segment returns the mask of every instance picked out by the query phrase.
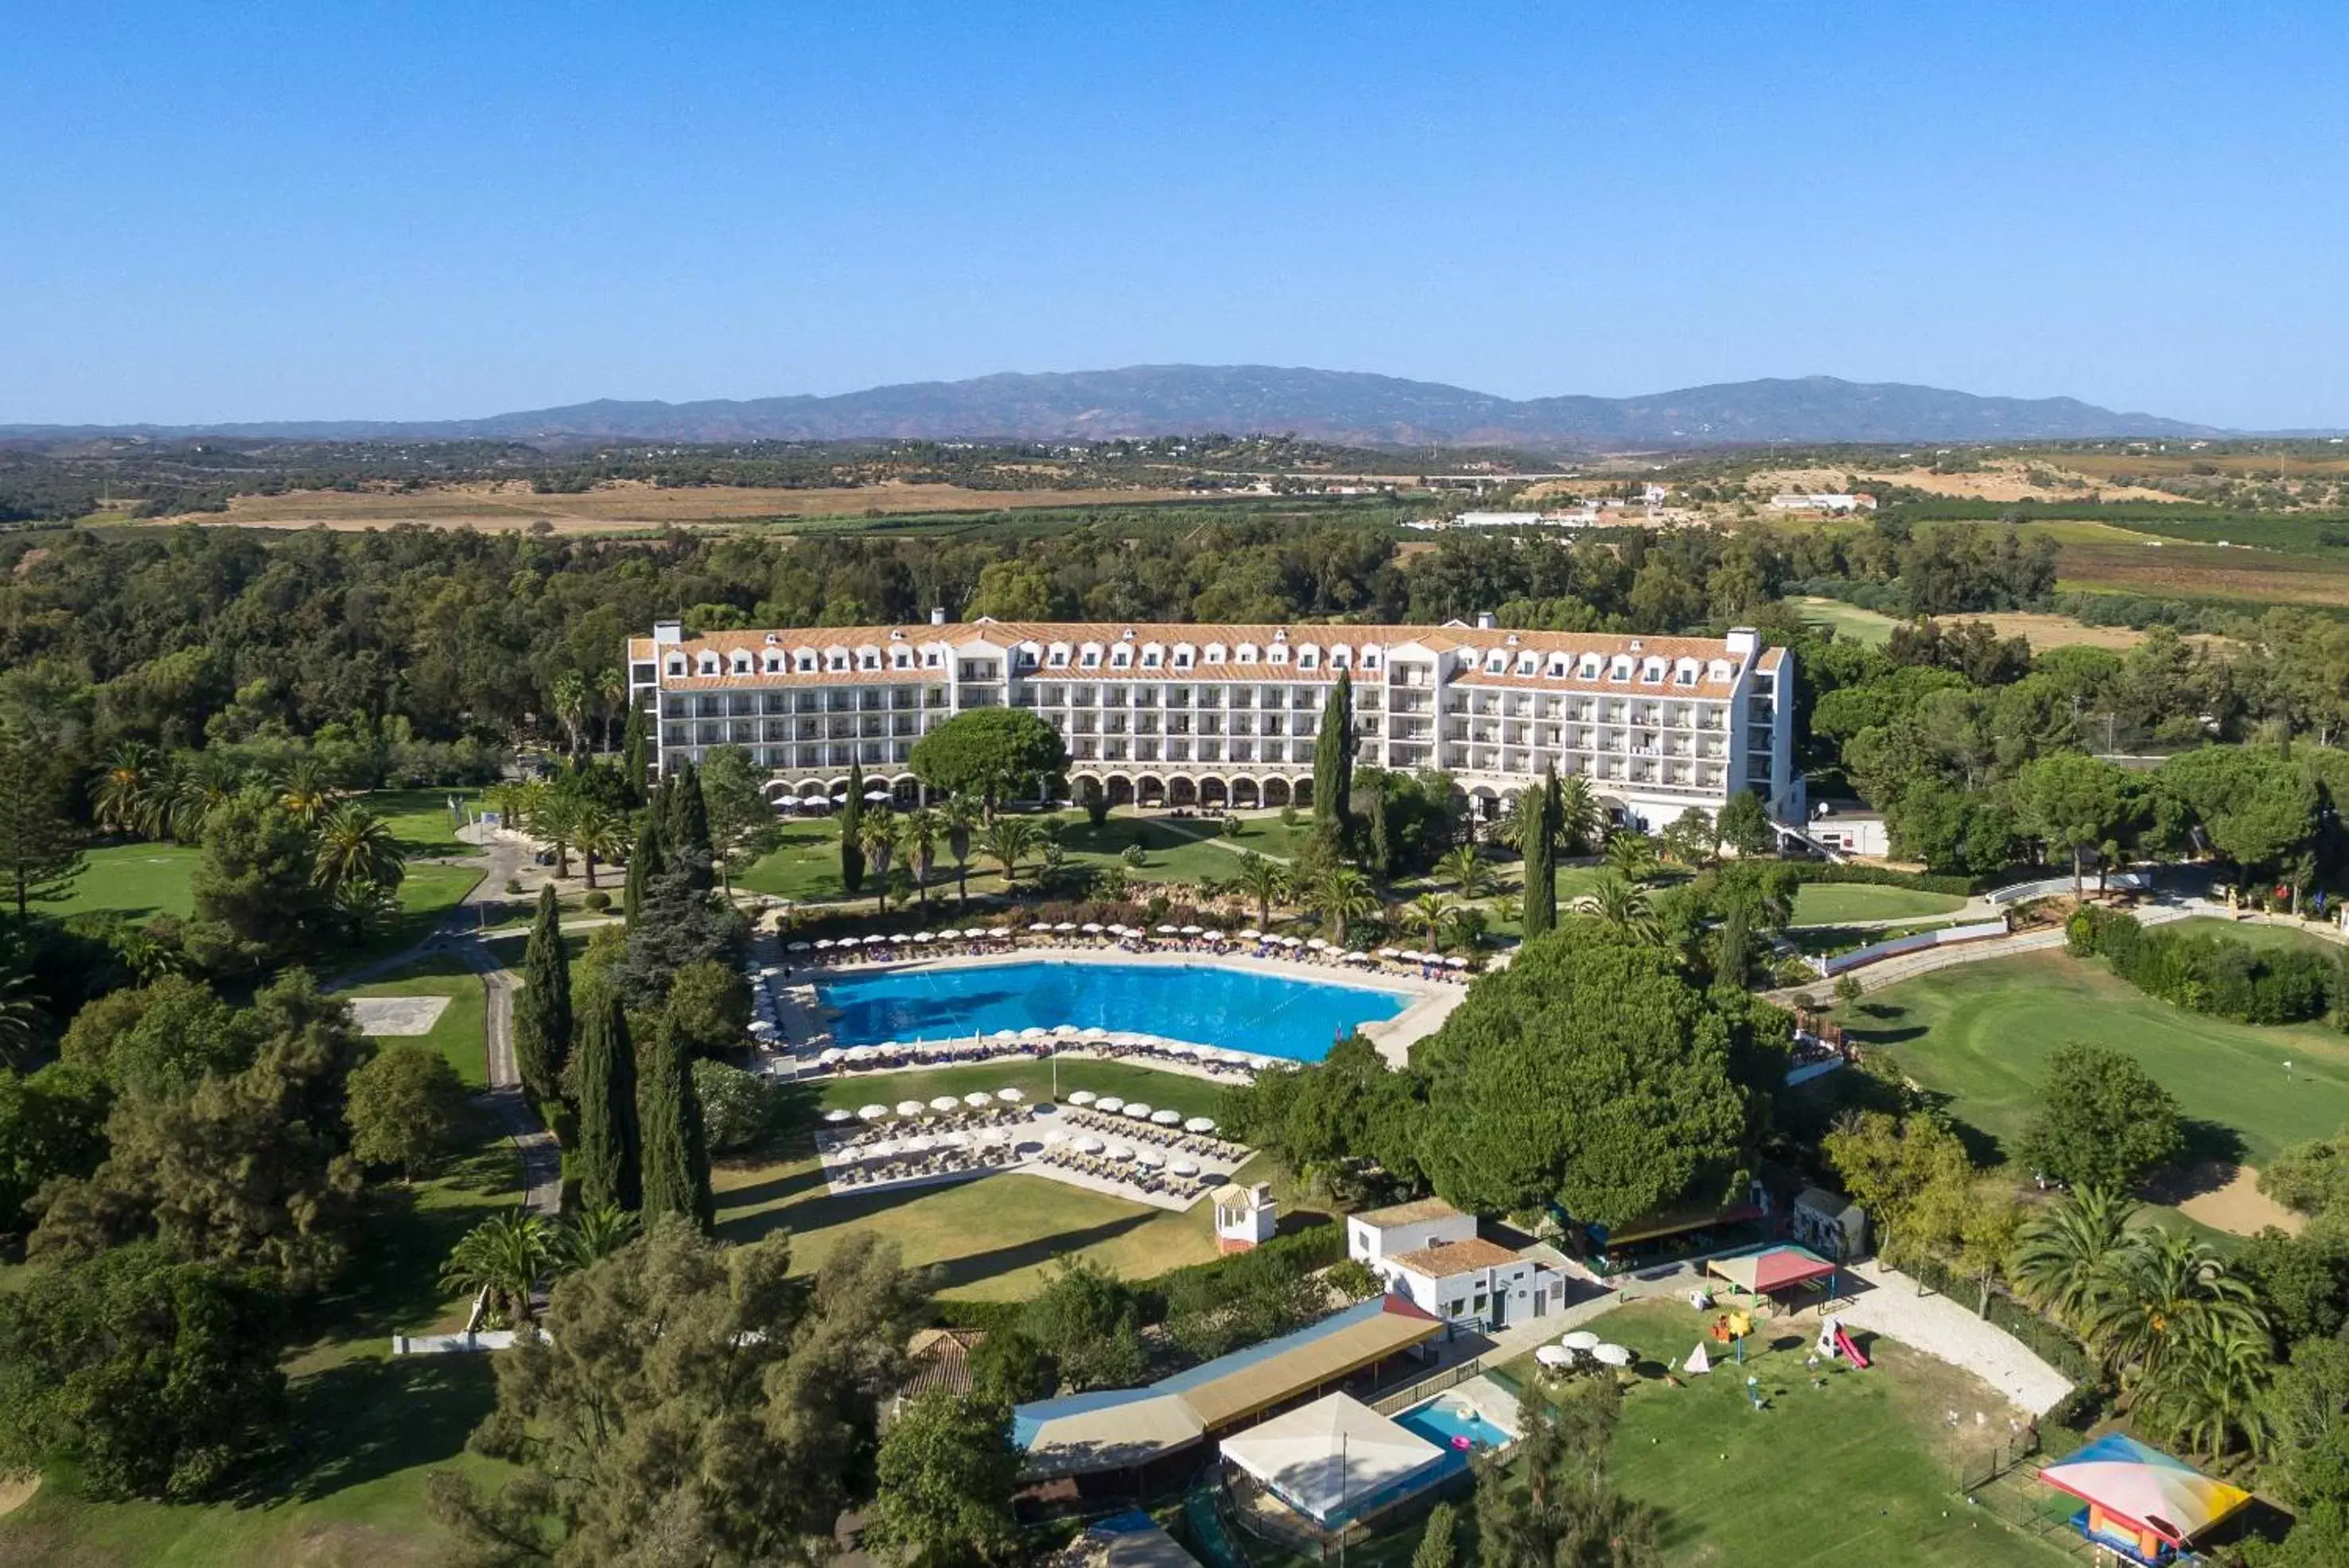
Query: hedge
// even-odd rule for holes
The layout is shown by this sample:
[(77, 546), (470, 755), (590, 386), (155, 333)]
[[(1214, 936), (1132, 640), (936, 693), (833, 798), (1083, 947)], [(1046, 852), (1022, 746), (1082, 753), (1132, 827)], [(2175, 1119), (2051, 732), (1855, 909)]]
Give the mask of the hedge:
[(2342, 1012), (2349, 1000), (2349, 968), (2339, 955), (2296, 948), (2258, 949), (2230, 937), (2186, 934), (2146, 928), (2127, 914), (2083, 908), (2065, 923), (2067, 944), (2074, 956), (2104, 955), (2116, 974), (2150, 994), (2187, 1010), (2241, 1023), (2269, 1025), (2302, 1022)]
[[(1312, 1271), (1335, 1263), (1346, 1256), (1345, 1226), (1331, 1220), (1278, 1236), (1255, 1250), (1252, 1255), (1282, 1257), (1293, 1261), (1300, 1271)], [(1016, 1326), (1028, 1303), (1023, 1301), (1001, 1302), (941, 1299), (932, 1303), (932, 1315), (937, 1326), (985, 1330)], [(1180, 1267), (1131, 1284), (1144, 1325), (1164, 1321), (1169, 1293), (1178, 1280), (1215, 1276), (1232, 1268), (1237, 1259), (1252, 1254), (1231, 1254), (1209, 1262)]]
[(1785, 863), (1799, 883), (1886, 885), (1912, 890), (1967, 897), (1977, 891), (1981, 878), (1947, 874), (1909, 872), (1885, 867), (1798, 860)]

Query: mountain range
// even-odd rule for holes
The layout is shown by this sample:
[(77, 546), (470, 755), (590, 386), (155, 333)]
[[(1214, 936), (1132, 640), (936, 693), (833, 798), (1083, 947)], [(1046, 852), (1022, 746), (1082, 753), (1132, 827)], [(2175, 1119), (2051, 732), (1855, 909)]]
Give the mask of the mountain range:
[(704, 442), (761, 440), (950, 439), (1086, 440), (1203, 433), (1282, 433), (1360, 445), (1488, 444), (1605, 450), (1795, 442), (1995, 441), (2226, 434), (2218, 430), (2141, 413), (2114, 411), (2069, 398), (2010, 399), (1899, 383), (1861, 383), (1821, 376), (1723, 383), (1623, 399), (1570, 395), (1516, 400), (1447, 385), (1366, 373), (1255, 366), (1165, 365), (1068, 373), (1004, 373), (964, 380), (905, 383), (843, 394), (677, 402), (606, 400), (471, 419), (425, 421), (288, 421), (181, 426), (0, 426), (0, 438), (229, 436), (288, 440), (604, 440)]

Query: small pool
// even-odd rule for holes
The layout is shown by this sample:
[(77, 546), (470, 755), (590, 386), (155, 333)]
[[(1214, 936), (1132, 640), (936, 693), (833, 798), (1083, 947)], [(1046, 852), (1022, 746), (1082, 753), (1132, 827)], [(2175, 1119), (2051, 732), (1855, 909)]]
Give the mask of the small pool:
[(1394, 1416), (1396, 1423), (1447, 1450), (1459, 1450), (1464, 1438), (1470, 1449), (1495, 1449), (1516, 1439), (1516, 1434), (1492, 1421), (1467, 1401), (1454, 1396), (1442, 1396)]
[(1173, 965), (1092, 964), (1037, 961), (992, 965), (830, 975), (815, 981), (820, 1002), (839, 1012), (831, 1027), (835, 1042), (847, 1047), (1068, 1024), (1132, 1032), (1299, 1061), (1319, 1061), (1334, 1042), (1361, 1024), (1393, 1018), (1410, 1003), (1410, 996), (1387, 990), (1301, 980), (1206, 963)]

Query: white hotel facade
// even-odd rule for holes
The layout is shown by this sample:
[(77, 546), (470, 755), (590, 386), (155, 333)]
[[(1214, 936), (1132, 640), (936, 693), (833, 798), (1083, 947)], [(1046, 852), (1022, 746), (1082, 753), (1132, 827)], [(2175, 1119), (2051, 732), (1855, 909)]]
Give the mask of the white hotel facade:
[(1319, 712), (1341, 670), (1351, 673), (1359, 766), (1444, 770), (1487, 815), (1555, 764), (1561, 775), (1581, 774), (1619, 820), (1657, 831), (1693, 805), (1713, 811), (1739, 791), (1755, 793), (1778, 820), (1799, 825), (1805, 805), (1791, 763), (1792, 659), (1744, 628), (1719, 639), (1611, 637), (1464, 626), (1257, 625), (947, 622), (940, 611), (926, 625), (714, 632), (689, 638), (669, 621), (626, 645), (631, 702), (650, 709), (661, 770), (723, 746), (742, 746), (771, 774), (771, 797), (839, 798), (853, 758), (874, 787), (909, 802), (921, 796), (908, 758), (921, 734), (953, 714), (994, 705), (1030, 709), (1059, 729), (1071, 753), (1070, 784), (1093, 777), (1113, 804), (1250, 807), (1309, 804)]

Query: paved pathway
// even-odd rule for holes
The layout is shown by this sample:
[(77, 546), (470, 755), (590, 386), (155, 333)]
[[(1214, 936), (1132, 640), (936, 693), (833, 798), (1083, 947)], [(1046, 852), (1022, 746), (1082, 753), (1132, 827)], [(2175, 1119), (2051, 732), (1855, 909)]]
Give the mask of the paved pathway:
[(1871, 1287), (1856, 1293), (1836, 1313), (1847, 1324), (1878, 1334), (1973, 1373), (2023, 1409), (2042, 1417), (2073, 1389), (2073, 1383), (2019, 1341), (1951, 1296), (1923, 1293), (1915, 1279), (1870, 1261), (1849, 1271)]
[[(1878, 991), (1924, 973), (1956, 965), (1990, 961), (2063, 948), (2066, 939), (2061, 927), (1920, 950), (1846, 971), (1866, 992)], [(2197, 900), (2142, 907), (2132, 911), (2143, 925), (2157, 925), (2214, 912)], [(1782, 1006), (1793, 1006), (1796, 995), (1808, 993), (1816, 1000), (1830, 989), (1836, 981), (1819, 980), (1764, 993), (1764, 999)]]

